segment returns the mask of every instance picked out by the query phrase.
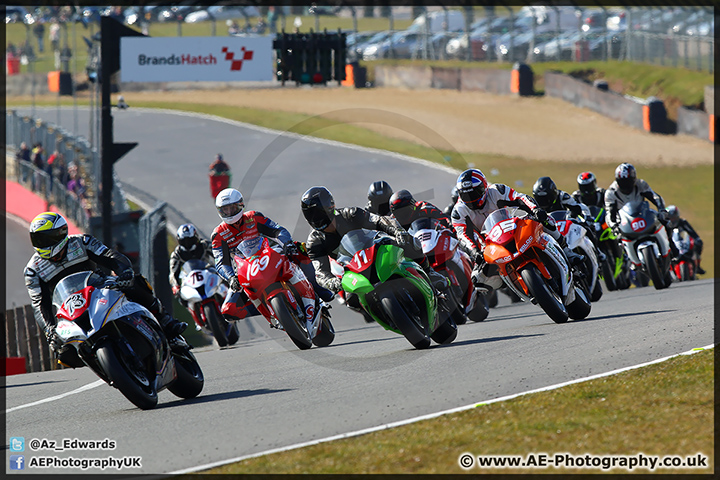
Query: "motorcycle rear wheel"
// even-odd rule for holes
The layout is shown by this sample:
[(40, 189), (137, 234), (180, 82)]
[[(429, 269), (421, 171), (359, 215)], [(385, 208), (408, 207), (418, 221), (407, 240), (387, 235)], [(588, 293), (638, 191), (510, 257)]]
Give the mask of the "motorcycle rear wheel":
[(112, 386), (118, 389), (128, 400), (141, 409), (146, 410), (152, 409), (156, 407), (158, 400), (157, 394), (150, 380), (144, 372), (137, 372), (135, 367), (131, 366), (120, 352), (117, 346), (111, 343), (107, 343), (100, 346), (96, 351), (97, 361), (110, 380)]
[(177, 376), (175, 380), (168, 386), (168, 390), (175, 395), (181, 398), (193, 398), (199, 395), (203, 388), (204, 384), (204, 375), (196, 359), (192, 353), (188, 351), (182, 355), (176, 354), (173, 355), (175, 363)]
[(313, 343), (310, 338), (305, 325), (304, 318), (300, 319), (297, 314), (288, 306), (284, 296), (280, 294), (270, 299), (269, 303), (286, 332), (295, 345), (301, 350), (310, 349)]
[(386, 315), (390, 318), (392, 322), (403, 334), (408, 341), (417, 349), (425, 349), (430, 346), (431, 340), (416, 323), (406, 311), (395, 296), (394, 291), (390, 289), (382, 293), (380, 298), (380, 302)]
[(226, 347), (229, 343), (226, 333), (227, 323), (211, 302), (203, 306), (203, 311), (209, 327), (212, 332), (215, 339), (220, 347)]
[(563, 303), (547, 284), (544, 277), (540, 274), (535, 265), (530, 264), (521, 270), (521, 277), (526, 284), (531, 294), (540, 306), (551, 319), (556, 323), (564, 323), (568, 321), (568, 312)]

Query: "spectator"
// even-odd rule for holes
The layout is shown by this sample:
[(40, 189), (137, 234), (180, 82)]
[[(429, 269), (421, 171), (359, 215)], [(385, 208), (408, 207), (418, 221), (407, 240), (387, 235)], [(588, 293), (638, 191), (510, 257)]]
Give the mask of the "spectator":
[(49, 38), (54, 52), (58, 52), (60, 49), (59, 45), (60, 41), (60, 25), (57, 20), (53, 20), (53, 21), (49, 29)]
[(31, 44), (30, 44), (29, 40), (26, 40), (20, 49), (21, 64), (26, 65), (35, 60), (35, 56), (34, 51)]
[(65, 160), (64, 154), (60, 153), (57, 157), (53, 164), (53, 174), (60, 184), (67, 185), (69, 178), (68, 173), (68, 169)]
[(42, 177), (40, 172), (44, 171), (45, 167), (45, 163), (43, 157), (43, 149), (42, 144), (39, 142), (35, 144), (32, 150), (31, 157), (31, 162), (36, 168), (33, 174), (33, 179), (32, 190), (35, 191), (42, 188)]
[(44, 21), (43, 19), (39, 19), (33, 28), (33, 32), (37, 39), (39, 52), (42, 53), (44, 52), (44, 36), (45, 32)]
[(53, 182), (54, 178), (53, 174), (54, 164), (59, 154), (58, 150), (54, 150), (52, 154), (48, 158), (46, 163), (45, 170), (48, 176), (48, 193), (49, 195), (52, 191)]
[(214, 162), (211, 163), (209, 167), (210, 173), (211, 175), (215, 175), (230, 174), (230, 168), (228, 164), (224, 160), (222, 154), (218, 153), (215, 158)]
[(77, 167), (75, 167), (68, 171), (70, 180), (68, 181), (67, 186), (68, 190), (77, 198), (82, 201), (85, 198), (86, 188), (84, 181), (80, 175), (79, 175)]
[(238, 24), (235, 20), (227, 20), (226, 24), (228, 27), (228, 35), (236, 35), (240, 33), (240, 28)]
[(14, 58), (19, 56), (19, 51), (17, 47), (11, 42), (9, 42), (6, 51), (7, 58), (10, 59)]
[(31, 151), (28, 147), (27, 142), (22, 142), (19, 148), (16, 153), (17, 166), (20, 172), (22, 172), (22, 183), (26, 183), (28, 175), (28, 170), (26, 166), (20, 164), (21, 161), (30, 162), (31, 160)]

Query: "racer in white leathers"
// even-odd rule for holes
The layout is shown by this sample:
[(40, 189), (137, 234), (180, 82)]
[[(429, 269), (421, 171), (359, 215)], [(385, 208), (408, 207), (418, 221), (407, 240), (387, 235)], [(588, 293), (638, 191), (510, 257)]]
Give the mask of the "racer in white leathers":
[[(669, 214), (666, 209), (663, 198), (653, 190), (645, 180), (637, 178), (636, 170), (632, 164), (622, 163), (615, 169), (615, 180), (608, 188), (605, 193), (606, 222), (615, 234), (619, 234), (619, 211), (626, 203), (648, 200), (658, 208), (658, 218), (665, 226), (666, 235), (671, 238), (672, 234), (667, 223), (669, 219)], [(674, 243), (667, 240), (673, 257), (678, 257), (679, 253)]]
[(468, 169), (457, 178), (457, 186), (460, 198), (453, 209), (451, 216), (451, 220), (457, 234), (461, 249), (470, 255), (477, 265), (473, 273), (476, 284), (484, 284), (489, 287), (497, 289), (503, 284), (497, 273), (497, 267), (488, 265), (484, 262), (483, 251), (485, 243), (480, 233), (483, 223), (490, 214), (503, 207), (514, 206), (532, 214), (543, 224), (544, 231), (554, 238), (562, 248), (570, 263), (579, 263), (584, 257), (574, 253), (568, 248), (564, 238), (557, 230), (554, 222), (543, 209), (539, 208), (529, 196), (518, 192), (504, 184), (489, 184), (481, 171), (477, 169)]

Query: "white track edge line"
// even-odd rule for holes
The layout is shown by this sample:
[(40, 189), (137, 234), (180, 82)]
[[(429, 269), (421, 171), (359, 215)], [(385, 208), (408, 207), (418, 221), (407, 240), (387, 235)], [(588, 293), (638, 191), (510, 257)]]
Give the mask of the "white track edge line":
[(47, 398), (34, 402), (6, 409), (6, 414), (18, 410), (34, 406), (53, 401), (61, 399), (68, 396), (86, 391), (99, 386), (105, 384), (105, 381), (101, 380), (96, 381), (78, 388), (69, 392), (55, 396)]
[(320, 439), (277, 448), (254, 454), (247, 455), (167, 473), (173, 475), (192, 473), (266, 455), (282, 452), (362, 435), (409, 424), (424, 420), (435, 418), (443, 415), (455, 413), (494, 403), (508, 400), (527, 395), (556, 389), (570, 385), (584, 382), (663, 362), (676, 357), (693, 354), (714, 348), (714, 343), (710, 345), (636, 365), (573, 380), (549, 386), (475, 403), (469, 405), (399, 421)]

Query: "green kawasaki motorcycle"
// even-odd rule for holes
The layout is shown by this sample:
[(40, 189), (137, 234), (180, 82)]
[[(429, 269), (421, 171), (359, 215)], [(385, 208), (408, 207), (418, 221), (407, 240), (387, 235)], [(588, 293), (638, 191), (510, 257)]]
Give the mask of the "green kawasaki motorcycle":
[(457, 327), (444, 307), (444, 303), (439, 306), (426, 273), (414, 262), (404, 257), (402, 248), (398, 247), (390, 236), (374, 230), (358, 229), (350, 232), (342, 238), (337, 261), (343, 268), (342, 286), (346, 294), (356, 294), (364, 310), (386, 329), (402, 335), (417, 349), (424, 349), (430, 347), (431, 339), (440, 344), (449, 344), (457, 337)]

